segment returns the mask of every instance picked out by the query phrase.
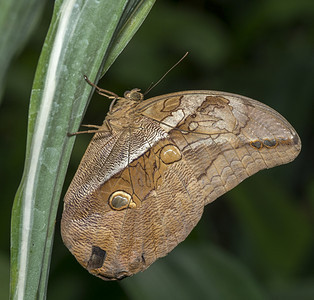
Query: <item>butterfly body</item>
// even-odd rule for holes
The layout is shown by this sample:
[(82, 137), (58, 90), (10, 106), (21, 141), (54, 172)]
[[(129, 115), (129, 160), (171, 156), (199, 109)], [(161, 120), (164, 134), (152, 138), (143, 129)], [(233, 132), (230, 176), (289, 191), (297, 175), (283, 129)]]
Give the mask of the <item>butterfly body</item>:
[(63, 240), (76, 259), (91, 273), (106, 280), (121, 279), (144, 270), (158, 258), (164, 256), (185, 239), (201, 218), (204, 206), (231, 189), (246, 178), (263, 169), (290, 162), (297, 156), (301, 148), (301, 142), (293, 127), (278, 113), (262, 103), (242, 96), (217, 91), (188, 91), (164, 95), (145, 100), (136, 88), (118, 99), (89, 145), (65, 197), (61, 228)]

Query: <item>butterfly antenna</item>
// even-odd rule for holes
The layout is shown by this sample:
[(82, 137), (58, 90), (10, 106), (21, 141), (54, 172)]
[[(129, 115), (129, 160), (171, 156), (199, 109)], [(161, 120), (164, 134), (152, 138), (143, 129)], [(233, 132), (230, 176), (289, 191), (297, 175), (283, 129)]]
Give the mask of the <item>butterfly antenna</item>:
[(186, 52), (180, 60), (176, 63), (161, 77), (155, 84), (153, 82), (149, 87), (144, 93), (145, 96), (148, 93), (164, 79), (168, 73), (174, 69), (188, 54), (190, 52)]

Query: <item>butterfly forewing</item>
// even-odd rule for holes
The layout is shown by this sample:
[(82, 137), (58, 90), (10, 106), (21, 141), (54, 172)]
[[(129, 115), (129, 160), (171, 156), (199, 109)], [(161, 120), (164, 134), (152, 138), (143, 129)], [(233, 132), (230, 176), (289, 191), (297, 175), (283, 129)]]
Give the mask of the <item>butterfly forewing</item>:
[[(262, 103), (242, 96), (212, 91), (192, 91), (182, 93), (181, 98), (176, 94), (166, 96), (167, 100), (161, 96), (142, 103), (144, 115), (153, 118), (158, 119), (181, 151), (186, 161), (194, 171), (195, 175), (204, 189), (207, 204), (235, 186), (246, 178), (263, 169), (272, 167), (292, 161), (299, 153), (301, 146), (299, 137), (291, 125), (278, 113)], [(176, 102), (176, 107), (171, 111), (165, 111), (159, 110), (157, 114), (153, 114), (154, 110), (160, 108), (163, 101)], [(194, 102), (194, 109), (191, 113), (191, 107)]]

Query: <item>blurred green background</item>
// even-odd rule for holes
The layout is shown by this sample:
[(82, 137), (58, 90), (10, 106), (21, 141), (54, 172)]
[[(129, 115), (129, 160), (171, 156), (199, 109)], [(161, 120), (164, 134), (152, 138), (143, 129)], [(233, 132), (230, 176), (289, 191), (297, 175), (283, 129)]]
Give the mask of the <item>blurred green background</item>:
[[(174, 91), (204, 89), (221, 90), (247, 96), (260, 101), (276, 109), (295, 127), (301, 138), (303, 147), (300, 155), (293, 163), (258, 173), (205, 208), (203, 218), (189, 237), (165, 258), (158, 260), (145, 272), (119, 282), (105, 282), (91, 275), (78, 264), (63, 244), (60, 235), (61, 204), (56, 224), (55, 241), (51, 264), (48, 299), (103, 299), (107, 298), (124, 299), (266, 299), (314, 299), (314, 247), (313, 238), (314, 178), (313, 174), (314, 118), (314, 0), (253, 0), (171, 1), (157, 1), (141, 28), (102, 80), (99, 85), (120, 95), (126, 90), (136, 87), (145, 90), (152, 81), (156, 82), (187, 50), (190, 55), (150, 92), (149, 97)], [(23, 48), (14, 58), (4, 78), (5, 88), (0, 109), (0, 132), (1, 136), (0, 159), (0, 177), (2, 185), (0, 230), (0, 299), (6, 299), (8, 294), (9, 274), (9, 250), (11, 205), (23, 171), (28, 105), (33, 79), (41, 49), (48, 28), (53, 6), (51, 1), (46, 3), (42, 15)], [(109, 104), (105, 99), (95, 95), (88, 109), (83, 124), (102, 124)], [(91, 137), (86, 134), (77, 138), (64, 189), (68, 186)]]

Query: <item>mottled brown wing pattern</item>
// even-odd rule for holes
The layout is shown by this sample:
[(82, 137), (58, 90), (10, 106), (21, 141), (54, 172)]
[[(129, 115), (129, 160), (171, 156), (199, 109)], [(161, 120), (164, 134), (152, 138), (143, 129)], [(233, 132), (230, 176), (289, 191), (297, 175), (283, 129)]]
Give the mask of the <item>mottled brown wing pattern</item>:
[(301, 144), (297, 134), (290, 124), (279, 114), (265, 105), (253, 100), (236, 95), (211, 91), (194, 91), (170, 94), (149, 99), (141, 102), (135, 101), (129, 97), (120, 99), (106, 118), (103, 125), (92, 139), (66, 195), (61, 226), (63, 240), (77, 260), (93, 274), (107, 280), (120, 279), (134, 274), (145, 269), (158, 258), (164, 256), (179, 243), (184, 240), (200, 219), (204, 206), (235, 186), (244, 179), (262, 169), (292, 161), (300, 151)]
[(297, 156), (300, 151), (301, 146), (299, 137), (291, 125), (278, 113), (262, 103), (242, 96), (212, 91), (197, 91), (195, 92), (186, 92), (180, 96), (167, 97), (167, 102), (171, 104), (171, 110), (160, 109), (161, 101), (156, 101), (152, 99), (142, 103), (143, 107), (142, 112), (147, 117), (160, 121), (182, 153), (186, 161), (190, 166), (203, 189), (206, 197), (204, 204), (208, 204), (224, 193), (231, 189), (246, 178), (261, 170), (290, 162)]
[[(63, 218), (71, 221), (61, 227), (67, 229), (63, 236), (66, 243), (67, 236), (71, 236), (71, 240), (67, 245), (79, 262), (93, 274), (104, 279), (120, 279), (145, 269), (158, 258), (166, 255), (179, 243), (184, 240), (200, 219), (205, 204), (201, 201), (194, 201), (198, 198), (202, 199), (198, 185), (191, 169), (187, 167), (178, 150), (169, 140), (163, 139), (137, 159), (130, 163), (128, 167), (113, 176), (98, 189), (86, 197), (85, 208), (89, 213), (82, 216), (72, 215)], [(125, 207), (110, 201), (120, 196), (130, 196), (130, 201), (125, 203)], [(105, 251), (105, 256), (103, 260), (99, 259), (99, 255), (104, 253), (100, 250)], [(69, 207), (65, 206), (65, 211), (69, 212)], [(84, 208), (80, 206), (79, 212)]]

